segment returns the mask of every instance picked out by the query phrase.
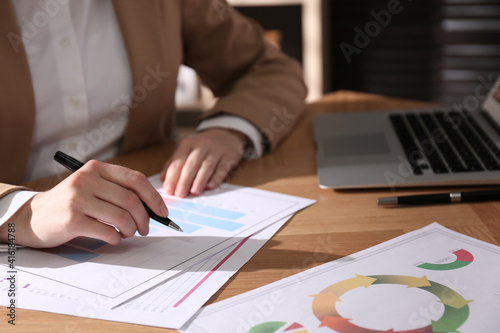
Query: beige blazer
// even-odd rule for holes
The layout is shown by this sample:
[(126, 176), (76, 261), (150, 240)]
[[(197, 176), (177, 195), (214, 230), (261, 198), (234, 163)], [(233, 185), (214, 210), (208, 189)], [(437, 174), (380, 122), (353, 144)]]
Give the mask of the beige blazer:
[[(221, 0), (113, 0), (131, 66), (134, 87), (148, 87), (146, 98), (142, 95), (134, 101), (120, 152), (128, 152), (171, 139), (175, 122), (175, 112), (174, 97), (179, 66), (185, 64), (195, 69), (203, 81), (219, 98), (217, 104), (202, 117), (207, 117), (223, 112), (236, 115), (246, 119), (262, 130), (272, 149), (289, 133), (302, 111), (306, 92), (299, 64), (264, 41), (262, 30), (252, 21), (243, 17)], [(0, 197), (16, 189), (12, 184), (21, 184), (25, 172), (34, 128), (35, 106), (29, 67), (22, 43), (16, 49), (11, 42), (20, 36), (20, 30), (10, 1), (0, 1), (0, 86)], [(155, 72), (159, 73), (161, 83), (153, 88), (153, 80), (147, 79)]]

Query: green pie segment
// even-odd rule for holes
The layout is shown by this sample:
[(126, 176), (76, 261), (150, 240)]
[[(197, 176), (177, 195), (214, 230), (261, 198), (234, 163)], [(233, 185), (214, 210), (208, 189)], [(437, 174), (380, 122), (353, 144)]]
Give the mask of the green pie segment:
[(436, 321), (432, 321), (432, 331), (436, 333), (439, 332), (458, 332), (457, 330), (460, 326), (464, 324), (468, 317), (469, 313), (469, 306), (464, 306), (460, 308), (456, 308), (451, 306), (445, 305), (445, 310), (443, 315), (440, 319)]
[(248, 333), (273, 333), (275, 332), (281, 328), (286, 325), (286, 322), (275, 321), (273, 322), (266, 322), (255, 326), (250, 329)]
[(300, 324), (294, 323), (286, 327), (287, 322), (279, 321), (273, 321), (271, 322), (267, 322), (259, 324), (251, 328), (247, 333), (275, 333), (280, 332), (301, 333), (307, 333), (308, 331)]
[(431, 270), (451, 270), (461, 268), (466, 266), (472, 263), (474, 259), (473, 255), (469, 252), (463, 249), (461, 249), (452, 253), (456, 255), (457, 259), (453, 262), (441, 264), (431, 263), (426, 263), (416, 266), (419, 268)]

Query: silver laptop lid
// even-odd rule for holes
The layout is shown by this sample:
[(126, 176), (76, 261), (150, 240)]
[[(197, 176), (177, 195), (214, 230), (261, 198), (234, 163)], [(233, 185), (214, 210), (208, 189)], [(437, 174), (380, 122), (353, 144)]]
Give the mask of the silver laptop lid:
[[(330, 188), (360, 188), (404, 186), (421, 186), (481, 184), (491, 184), (500, 182), (500, 171), (436, 174), (429, 171), (417, 176), (410, 173), (404, 177), (404, 181), (399, 181), (391, 186), (385, 177), (386, 173), (400, 175), (400, 167), (404, 159), (405, 154), (389, 122), (389, 114), (394, 113), (404, 112), (405, 110), (383, 112), (371, 112), (337, 113), (316, 116), (313, 122), (315, 138), (318, 147), (317, 156), (319, 182), (321, 187)], [(481, 107), (500, 126), (500, 76), (495, 83), (489, 83), (490, 90)], [(479, 102), (485, 94), (484, 87), (489, 88), (485, 84), (480, 92), (482, 96), (476, 97), (474, 103), (465, 102), (472, 112), (480, 109)], [(384, 150), (376, 149), (374, 147), (384, 147)], [(498, 138), (491, 130), (491, 134)], [(383, 138), (381, 145), (379, 138)], [(483, 118), (481, 122), (486, 124)], [(500, 142), (496, 141), (498, 147)], [(415, 110), (406, 110), (411, 112)]]
[(494, 119), (496, 123), (500, 125), (500, 75), (496, 81), (492, 88), (489, 92), (488, 95), (483, 104), (483, 109), (490, 115), (492, 119)]

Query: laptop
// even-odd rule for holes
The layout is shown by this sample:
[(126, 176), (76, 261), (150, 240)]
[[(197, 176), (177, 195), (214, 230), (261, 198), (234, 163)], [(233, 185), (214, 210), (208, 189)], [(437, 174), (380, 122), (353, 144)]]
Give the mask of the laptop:
[[(313, 127), (317, 150), (316, 156), (320, 188), (339, 189), (384, 188), (433, 186), (484, 185), (500, 184), (500, 76), (493, 85), (482, 105), (474, 94), (487, 89), (482, 86), (464, 100), (464, 107), (445, 107), (431, 109), (336, 113), (315, 116), (313, 120)], [(477, 108), (470, 108), (473, 102), (477, 100)]]

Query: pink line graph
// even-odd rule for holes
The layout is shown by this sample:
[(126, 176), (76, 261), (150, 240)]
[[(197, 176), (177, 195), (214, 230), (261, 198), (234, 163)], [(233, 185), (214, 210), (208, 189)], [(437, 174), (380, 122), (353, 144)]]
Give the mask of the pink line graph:
[(242, 240), (226, 257), (222, 260), (208, 273), (204, 276), (202, 280), (197, 283), (187, 294), (182, 297), (182, 299), (177, 302), (173, 307), (177, 307), (183, 302), (197, 289), (225, 262), (251, 237), (249, 235), (248, 237)]

